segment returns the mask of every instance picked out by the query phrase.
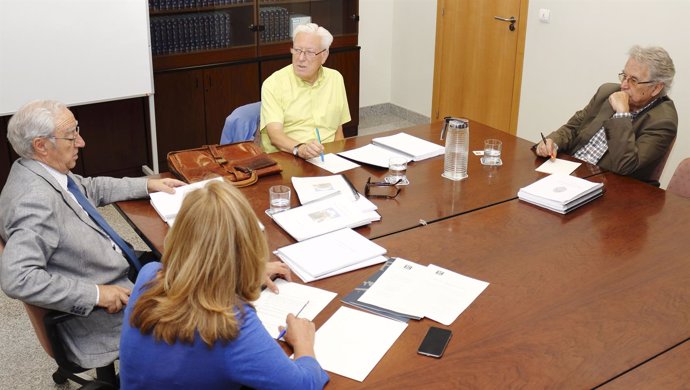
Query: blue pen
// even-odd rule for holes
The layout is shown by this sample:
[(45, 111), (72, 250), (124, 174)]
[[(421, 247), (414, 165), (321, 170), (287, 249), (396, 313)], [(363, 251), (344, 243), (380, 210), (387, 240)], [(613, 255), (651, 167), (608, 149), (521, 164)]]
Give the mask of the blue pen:
[[(282, 331), (281, 331), (277, 339), (278, 340), (279, 340), (285, 336), (287, 329), (287, 323), (285, 327)], [(302, 312), (309, 302), (308, 300), (298, 312), (295, 316), (296, 317), (298, 317), (300, 314)]]
[[(319, 144), (321, 144), (321, 140), (319, 130), (318, 128), (315, 128), (315, 131)], [(320, 154), (321, 163), (322, 162), (324, 162), (324, 155), (322, 151)]]

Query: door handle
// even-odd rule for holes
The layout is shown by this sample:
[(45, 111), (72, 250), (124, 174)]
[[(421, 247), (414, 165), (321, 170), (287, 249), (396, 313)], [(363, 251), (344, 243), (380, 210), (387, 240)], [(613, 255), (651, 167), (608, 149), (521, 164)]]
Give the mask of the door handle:
[(510, 31), (515, 31), (515, 24), (517, 20), (514, 16), (509, 17), (511, 18), (507, 18), (496, 16), (494, 16), (494, 19), (501, 21), (508, 22), (510, 23), (509, 28)]

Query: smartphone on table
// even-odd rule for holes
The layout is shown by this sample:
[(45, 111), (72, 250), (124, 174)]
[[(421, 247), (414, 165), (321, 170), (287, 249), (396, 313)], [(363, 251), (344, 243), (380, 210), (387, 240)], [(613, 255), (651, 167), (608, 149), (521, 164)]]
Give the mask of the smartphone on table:
[(422, 355), (430, 356), (440, 358), (443, 354), (452, 335), (452, 330), (431, 326), (427, 332), (419, 347), (417, 352)]

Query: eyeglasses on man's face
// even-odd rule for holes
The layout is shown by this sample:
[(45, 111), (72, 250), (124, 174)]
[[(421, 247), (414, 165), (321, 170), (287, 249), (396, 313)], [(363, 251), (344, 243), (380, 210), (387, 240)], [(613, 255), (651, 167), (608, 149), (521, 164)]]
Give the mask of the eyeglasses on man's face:
[(654, 83), (656, 82), (655, 80), (641, 81), (639, 81), (636, 77), (625, 74), (627, 73), (622, 72), (618, 74), (619, 79), (621, 83), (625, 82), (626, 79), (631, 87), (635, 87), (638, 85)]
[(403, 181), (402, 179), (392, 183), (384, 182), (371, 182), (371, 177), (369, 177), (365, 185), (365, 196), (370, 197), (377, 197), (382, 198), (393, 199), (397, 197), (401, 190), (401, 188), (395, 187)]
[(59, 140), (65, 140), (70, 141), (74, 144), (75, 144), (77, 139), (78, 139), (80, 133), (80, 129), (78, 125), (71, 131), (67, 133), (69, 134), (73, 134), (73, 136), (71, 137), (66, 137), (48, 136), (44, 138), (47, 138)]
[(324, 49), (318, 52), (315, 52), (301, 49), (292, 47), (290, 50), (292, 54), (298, 57), (303, 54), (304, 54), (307, 59), (312, 60), (318, 55), (326, 51), (326, 49)]

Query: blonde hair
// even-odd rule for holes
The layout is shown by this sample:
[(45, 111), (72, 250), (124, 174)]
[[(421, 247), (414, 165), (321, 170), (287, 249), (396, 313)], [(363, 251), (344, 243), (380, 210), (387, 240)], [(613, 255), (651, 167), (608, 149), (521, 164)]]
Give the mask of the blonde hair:
[(192, 343), (197, 330), (204, 343), (210, 347), (217, 341), (226, 342), (234, 339), (238, 336), (240, 325), (236, 312), (243, 313), (242, 304), (258, 299), (269, 252), (265, 236), (260, 229), (258, 220), (247, 200), (238, 189), (223, 181), (214, 181), (202, 188), (187, 194), (173, 226), (166, 237), (161, 269), (155, 277), (145, 285), (146, 291), (142, 293), (135, 305), (130, 319), (131, 325), (140, 329), (143, 334), (152, 333), (156, 340), (163, 340), (170, 345), (177, 341)]

